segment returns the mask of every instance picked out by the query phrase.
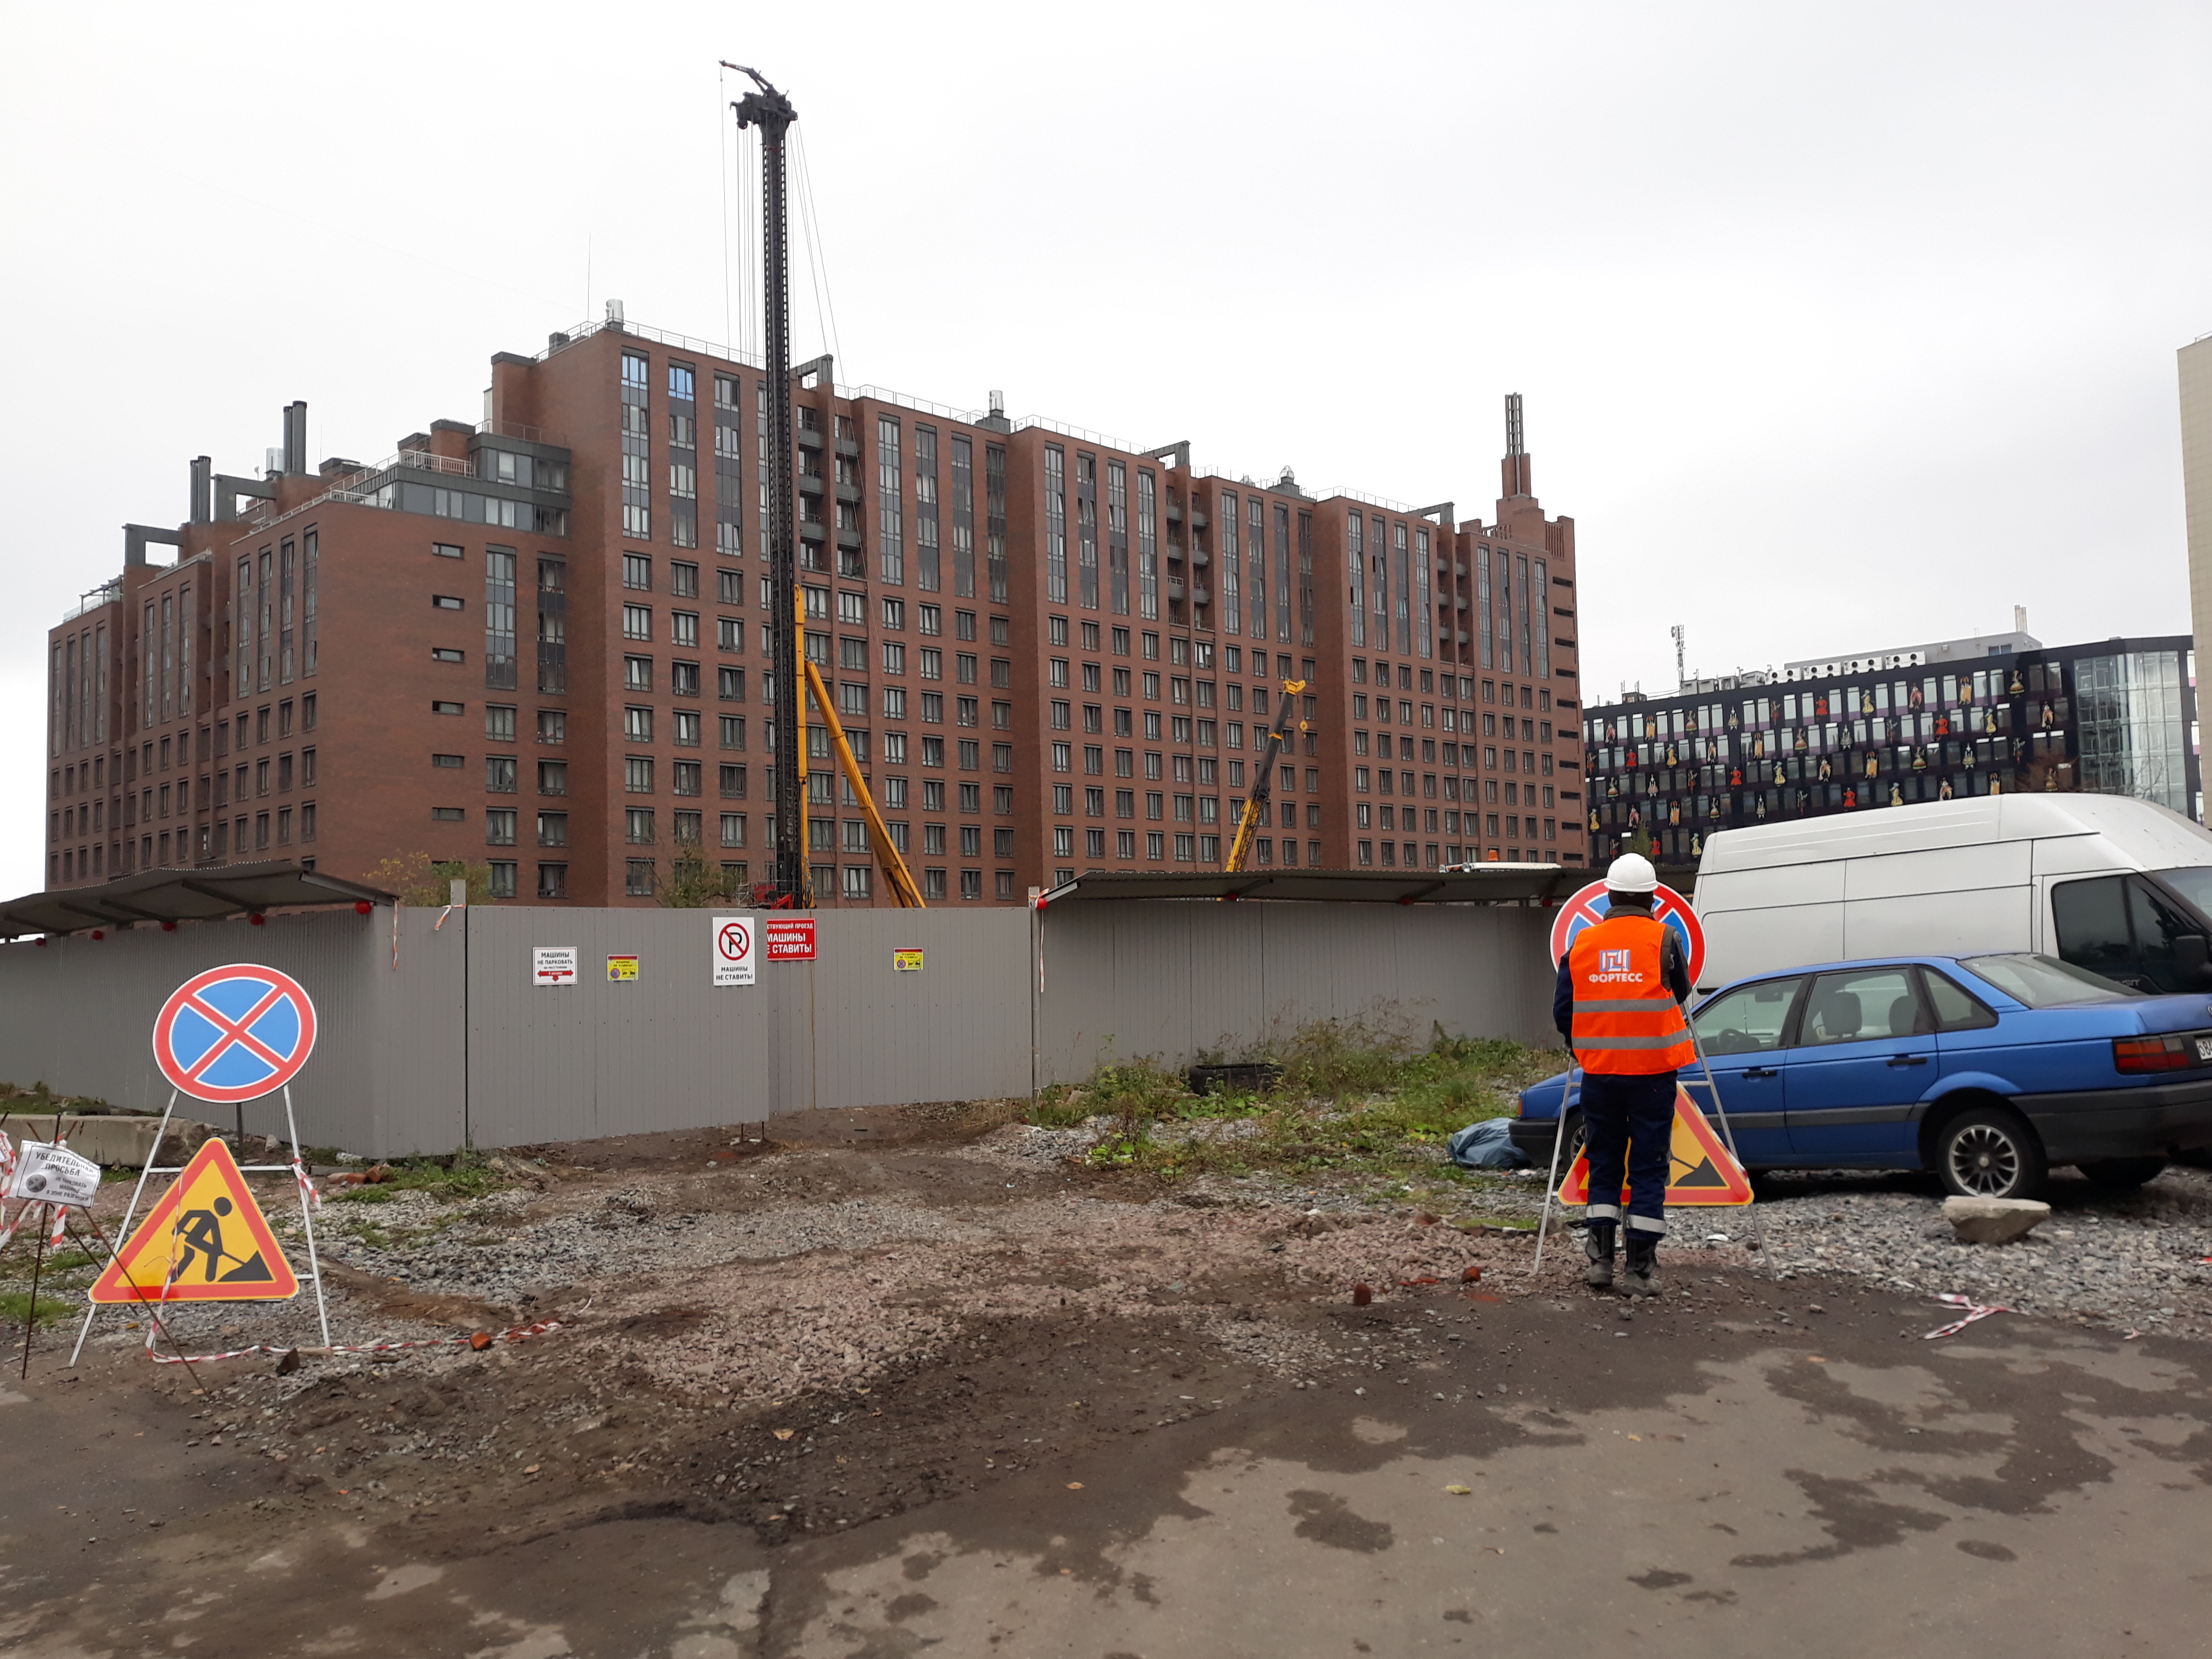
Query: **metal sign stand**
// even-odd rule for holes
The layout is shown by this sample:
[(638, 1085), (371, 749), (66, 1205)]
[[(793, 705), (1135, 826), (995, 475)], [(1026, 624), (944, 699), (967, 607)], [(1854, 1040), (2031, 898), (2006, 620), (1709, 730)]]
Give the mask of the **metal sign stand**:
[[(288, 1134), (294, 1152), (291, 1164), (239, 1166), (242, 1173), (283, 1173), (293, 1176), (301, 1212), (309, 1259), (307, 1273), (299, 1276), (313, 1285), (323, 1346), (331, 1346), (330, 1329), (311, 1212), (310, 1193), (288, 1082), (283, 1088)], [(132, 1224), (148, 1179), (155, 1175), (180, 1176), (185, 1166), (157, 1166), (152, 1160), (157, 1157), (179, 1095), (173, 1089), (149, 1155), (117, 1235), (127, 1243), (132, 1236)], [(70, 1366), (75, 1368), (100, 1307), (96, 1304), (89, 1307), (70, 1357)], [(162, 1300), (166, 1303), (167, 1285), (164, 1285)]]
[(1558, 1182), (1559, 1165), (1563, 1141), (1568, 1098), (1575, 1067), (1572, 1051), (1569, 1048), (1570, 1064), (1563, 1076), (1562, 1094), (1550, 1170), (1547, 1179), (1544, 1206), (1540, 1227), (1538, 1245), (1531, 1275), (1540, 1272), (1550, 1212)]

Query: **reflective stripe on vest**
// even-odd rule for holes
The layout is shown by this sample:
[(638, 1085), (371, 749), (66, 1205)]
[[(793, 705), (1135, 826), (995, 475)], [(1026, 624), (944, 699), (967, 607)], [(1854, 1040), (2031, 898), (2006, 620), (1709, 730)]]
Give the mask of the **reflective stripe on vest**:
[(1666, 925), (1642, 914), (1626, 912), (1595, 923), (1577, 935), (1569, 952), (1569, 973), (1573, 993), (1572, 1047), (1586, 1070), (1600, 1073), (1654, 1074), (1688, 1066), (1695, 1056), (1682, 1011), (1666, 988), (1661, 965)]

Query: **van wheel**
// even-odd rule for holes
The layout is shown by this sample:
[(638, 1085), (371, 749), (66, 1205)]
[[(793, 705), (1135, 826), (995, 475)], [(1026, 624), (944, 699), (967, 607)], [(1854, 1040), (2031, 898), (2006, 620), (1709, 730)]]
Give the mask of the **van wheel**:
[(1936, 1136), (1935, 1167), (1946, 1191), (1957, 1196), (2030, 1200), (2039, 1196), (2047, 1181), (2048, 1164), (2039, 1138), (2019, 1115), (2007, 1108), (1993, 1106), (1972, 1109), (1947, 1123)]
[(2093, 1184), (2105, 1190), (2123, 1191), (2139, 1188), (2162, 1173), (2167, 1161), (2162, 1155), (2101, 1160), (2078, 1164), (2079, 1171)]

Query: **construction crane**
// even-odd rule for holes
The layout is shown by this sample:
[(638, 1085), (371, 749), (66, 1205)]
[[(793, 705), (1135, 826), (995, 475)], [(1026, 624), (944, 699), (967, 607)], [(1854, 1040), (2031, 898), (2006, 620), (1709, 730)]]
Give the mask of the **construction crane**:
[(902, 908), (926, 908), (921, 894), (890, 836), (817, 670), (805, 656), (804, 599), (796, 579), (793, 511), (792, 382), (811, 366), (790, 363), (786, 139), (798, 115), (789, 99), (753, 69), (726, 62), (721, 66), (748, 76), (757, 89), (732, 104), (739, 128), (757, 127), (762, 133), (764, 331), (769, 386), (765, 433), (767, 453), (773, 457), (765, 512), (771, 617), (789, 617), (788, 626), (772, 626), (769, 692), (778, 714), (773, 793), (776, 809), (774, 879), (763, 884), (758, 902), (778, 907), (811, 908), (815, 899), (808, 879), (807, 727), (805, 687), (811, 692), (852, 793), (863, 808), (876, 857), (891, 893)]
[(829, 689), (811, 659), (803, 659), (805, 674), (851, 793), (863, 811), (875, 856), (887, 885), (900, 908), (926, 908), (922, 896), (892, 839), (831, 702)]
[(1224, 870), (1231, 873), (1243, 871), (1255, 829), (1267, 826), (1270, 820), (1270, 805), (1276, 760), (1288, 743), (1293, 731), (1304, 733), (1310, 727), (1303, 719), (1292, 723), (1297, 701), (1309, 682), (1303, 680), (1284, 680), (1278, 718), (1268, 733), (1262, 756), (1256, 763), (1255, 781), (1241, 815)]

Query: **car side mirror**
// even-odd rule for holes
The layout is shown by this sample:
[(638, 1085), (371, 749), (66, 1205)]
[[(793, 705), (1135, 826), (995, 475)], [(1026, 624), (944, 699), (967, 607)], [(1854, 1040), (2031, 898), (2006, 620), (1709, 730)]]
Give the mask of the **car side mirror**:
[(2212, 981), (2212, 948), (2209, 948), (2207, 939), (2202, 934), (2188, 933), (2176, 936), (2173, 942), (2173, 950), (2176, 964), (2184, 978), (2198, 985)]

